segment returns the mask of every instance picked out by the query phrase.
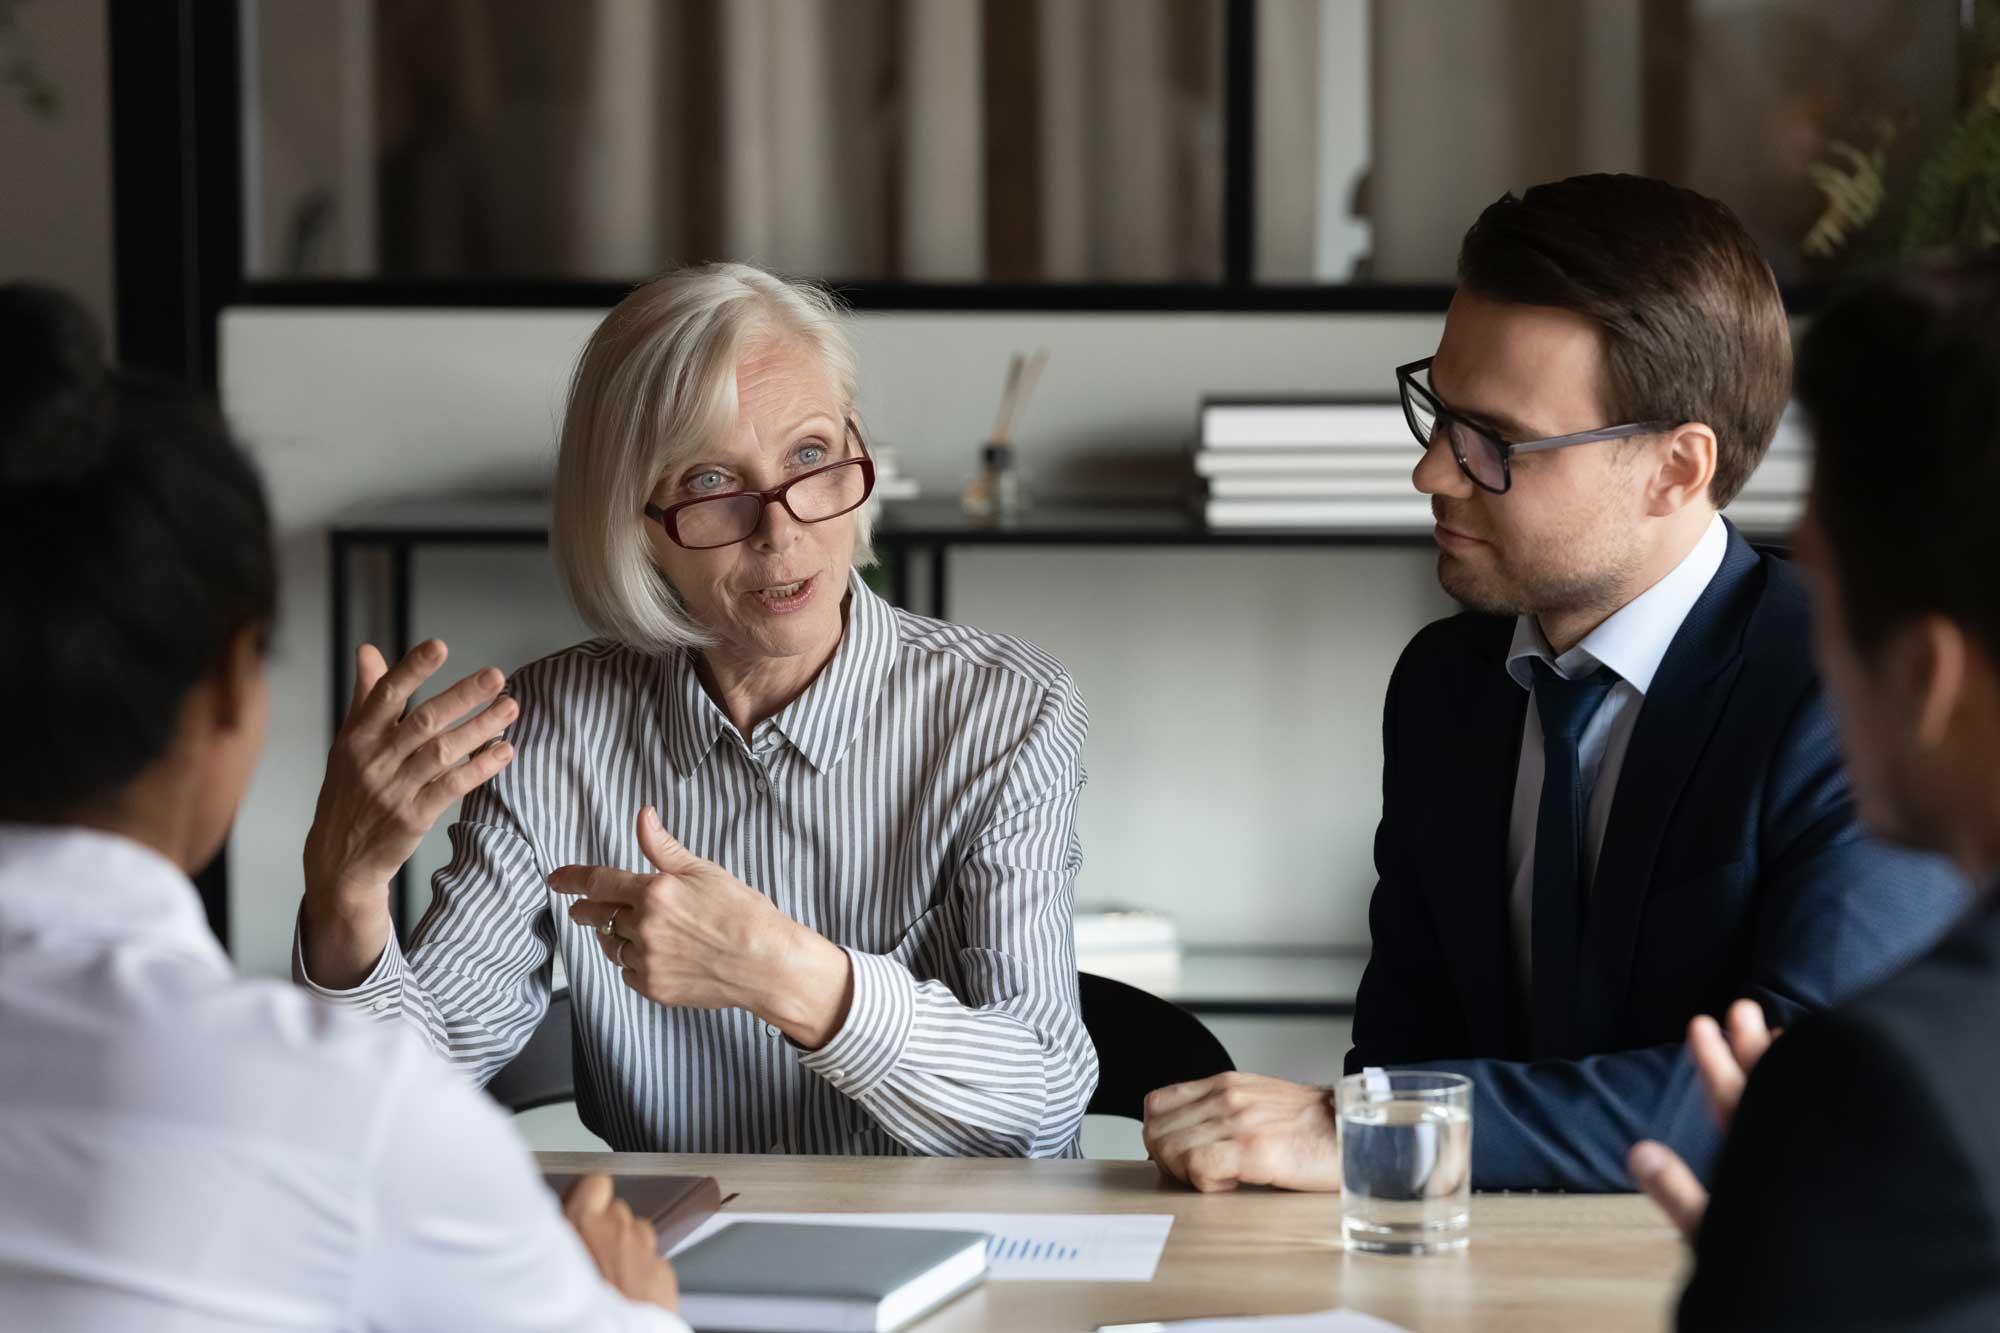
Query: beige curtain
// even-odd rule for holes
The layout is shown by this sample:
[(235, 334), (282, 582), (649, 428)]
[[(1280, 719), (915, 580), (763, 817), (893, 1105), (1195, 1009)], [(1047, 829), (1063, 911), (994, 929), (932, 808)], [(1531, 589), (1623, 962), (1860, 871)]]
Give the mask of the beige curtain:
[(1738, 213), (1784, 280), (1812, 276), (1799, 244), (1824, 203), (1806, 173), (1837, 138), (1872, 146), (1875, 119), (1886, 115), (1899, 125), (1898, 152), (1932, 141), (1951, 109), (1956, 35), (1956, 5), (1905, 0), (1425, 0), (1371, 0), (1373, 161), (1370, 191), (1377, 277), (1386, 281), (1449, 282), (1461, 233), (1482, 208), (1506, 191), (1583, 171), (1629, 171), (1661, 176), (1721, 198)]
[(382, 262), (391, 273), (630, 277), (679, 261), (726, 257), (820, 277), (922, 281), (1199, 280), (1220, 276), (1222, 171), (1221, 0), (567, 0), (377, 0)]
[(1433, 0), (1421, 5), (1375, 0), (1371, 13), (1373, 163), (1369, 188), (1375, 279), (1387, 282), (1451, 282), (1459, 239), (1480, 210), (1507, 190), (1584, 171), (1642, 170), (1638, 147), (1640, 69), (1637, 44), (1642, 0)]

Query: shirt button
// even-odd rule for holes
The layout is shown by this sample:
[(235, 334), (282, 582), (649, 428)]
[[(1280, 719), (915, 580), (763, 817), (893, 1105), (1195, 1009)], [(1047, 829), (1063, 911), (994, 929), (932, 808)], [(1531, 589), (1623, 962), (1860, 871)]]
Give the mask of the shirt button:
[(764, 1028), (766, 1034), (772, 1037), (777, 1037), (781, 1035), (781, 1031), (775, 1024), (765, 1023)]
[(378, 999), (369, 1006), (371, 1011), (378, 1014), (386, 1012), (390, 1007), (390, 1002), (383, 999)]
[(768, 791), (768, 784), (765, 780), (759, 779), (755, 784), (756, 791), (763, 792)]

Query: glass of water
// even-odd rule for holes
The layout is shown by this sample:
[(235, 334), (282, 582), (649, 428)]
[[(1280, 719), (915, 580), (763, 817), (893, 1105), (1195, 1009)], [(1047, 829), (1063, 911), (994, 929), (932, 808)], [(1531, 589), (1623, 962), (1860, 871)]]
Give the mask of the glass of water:
[(1336, 1089), (1343, 1176), (1342, 1220), (1345, 1244), (1352, 1250), (1417, 1256), (1463, 1249), (1469, 1237), (1472, 1080), (1458, 1074), (1372, 1069), (1343, 1078)]

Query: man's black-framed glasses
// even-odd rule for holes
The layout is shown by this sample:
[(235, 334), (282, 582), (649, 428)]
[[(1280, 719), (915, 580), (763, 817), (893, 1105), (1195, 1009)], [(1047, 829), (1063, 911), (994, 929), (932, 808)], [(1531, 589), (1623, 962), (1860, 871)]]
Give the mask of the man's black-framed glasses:
[(670, 539), (687, 550), (706, 550), (729, 546), (749, 539), (761, 525), (765, 506), (779, 503), (794, 520), (804, 524), (820, 523), (857, 510), (869, 499), (875, 484), (874, 466), (857, 425), (850, 416), (845, 422), (845, 434), (851, 456), (802, 474), (770, 490), (741, 490), (705, 496), (663, 507), (649, 503), (644, 506), (645, 516), (660, 523)]
[(1476, 485), (1492, 493), (1503, 494), (1511, 488), (1511, 460), (1514, 455), (1658, 433), (1672, 429), (1676, 423), (1659, 421), (1632, 423), (1529, 441), (1509, 442), (1449, 410), (1429, 386), (1429, 371), (1433, 358), (1425, 358), (1397, 368), (1400, 399), (1405, 418), (1418, 443), (1427, 449), (1441, 437), (1449, 444), (1461, 472)]

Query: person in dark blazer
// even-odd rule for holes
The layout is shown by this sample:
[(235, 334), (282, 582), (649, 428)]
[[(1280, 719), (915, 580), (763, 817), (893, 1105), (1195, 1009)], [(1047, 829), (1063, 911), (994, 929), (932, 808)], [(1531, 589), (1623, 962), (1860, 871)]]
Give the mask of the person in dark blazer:
[[(1348, 1071), (1387, 1065), (1464, 1073), (1474, 1080), (1473, 1182), (1478, 1188), (1630, 1190), (1625, 1154), (1637, 1139), (1660, 1138), (1701, 1167), (1712, 1160), (1715, 1128), (1680, 1040), (1691, 1017), (1752, 997), (1781, 1025), (1828, 1006), (1930, 943), (1963, 902), (1963, 884), (1945, 863), (1874, 842), (1856, 824), (1835, 733), (1810, 661), (1807, 595), (1792, 567), (1719, 517), (1763, 458), (1789, 394), (1790, 329), (1771, 270), (1725, 206), (1679, 187), (1632, 176), (1588, 176), (1537, 187), (1488, 207), (1463, 242), (1459, 283), (1436, 355), (1399, 370), (1405, 413), (1425, 452), (1413, 480), (1433, 500), (1441, 584), (1468, 609), (1420, 632), (1388, 684), (1371, 958), (1358, 992)], [(1301, 1188), (1338, 1187), (1337, 1134), (1326, 1091), (1246, 1074), (1156, 1091), (1147, 1112), (1148, 1149), (1167, 1171), (1207, 1190), (1251, 1181)]]
[(1728, 1039), (1706, 1022), (1690, 1031), (1690, 1045), (1731, 1127), (1709, 1202), (1694, 1174), (1664, 1144), (1641, 1144), (1631, 1154), (1634, 1174), (1696, 1240), (1696, 1266), (1678, 1309), (1681, 1330), (1893, 1330), (1917, 1333), (2000, 1329), (2000, 894), (2000, 702), (2000, 531), (1991, 510), (2000, 485), (2000, 256), (1912, 271), (1844, 299), (1817, 318), (1802, 347), (1798, 390), (1817, 447), (1811, 497), (1798, 544), (1815, 592), (1818, 656), (1842, 728), (1863, 820), (1881, 835), (1948, 854), (1984, 892), (1962, 921), (1925, 957), (1831, 1012), (1806, 1019), (1775, 1040), (1754, 1010), (1732, 1013)]

